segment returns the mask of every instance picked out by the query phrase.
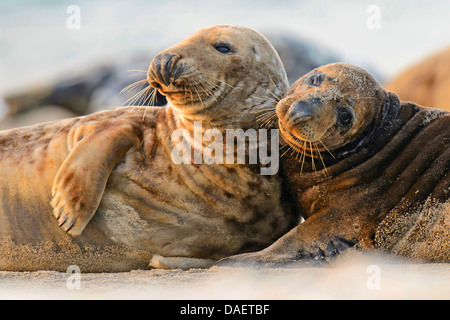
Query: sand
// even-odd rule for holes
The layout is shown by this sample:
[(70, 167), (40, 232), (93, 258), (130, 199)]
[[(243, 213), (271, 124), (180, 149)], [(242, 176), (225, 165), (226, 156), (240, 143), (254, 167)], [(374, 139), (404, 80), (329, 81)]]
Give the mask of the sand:
[(213, 300), (232, 299), (242, 300), (269, 299), (281, 300), (300, 299), (450, 299), (450, 264), (421, 264), (382, 258), (377, 256), (360, 256), (343, 258), (327, 267), (299, 267), (287, 269), (264, 269), (258, 270), (243, 268), (214, 267), (206, 270), (196, 269), (186, 271), (176, 270), (139, 270), (123, 273), (108, 273), (72, 274), (49, 271), (31, 272), (0, 272), (0, 299), (176, 299), (186, 299), (190, 300), (205, 299)]

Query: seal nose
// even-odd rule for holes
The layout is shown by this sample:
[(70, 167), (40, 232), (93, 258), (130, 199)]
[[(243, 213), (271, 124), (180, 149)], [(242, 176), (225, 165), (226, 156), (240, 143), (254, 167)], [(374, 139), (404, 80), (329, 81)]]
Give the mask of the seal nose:
[(313, 117), (313, 109), (312, 104), (307, 101), (298, 101), (291, 105), (291, 106), (286, 115), (286, 117), (288, 120), (288, 125), (294, 126), (301, 122), (307, 121)]
[(180, 55), (176, 54), (168, 53), (164, 52), (159, 54), (153, 59), (148, 73), (149, 81), (151, 85), (158, 88), (162, 84), (168, 87), (174, 79), (174, 68), (177, 62), (181, 57)]

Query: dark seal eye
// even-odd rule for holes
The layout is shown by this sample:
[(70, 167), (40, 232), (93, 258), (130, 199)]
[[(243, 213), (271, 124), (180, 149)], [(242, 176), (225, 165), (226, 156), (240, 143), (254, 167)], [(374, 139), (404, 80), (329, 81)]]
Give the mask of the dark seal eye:
[(339, 109), (338, 107), (337, 113), (339, 122), (344, 125), (347, 125), (351, 123), (353, 118), (353, 115), (350, 110), (346, 108), (340, 107)]
[(216, 43), (218, 44), (214, 44), (214, 48), (221, 53), (225, 54), (233, 52), (232, 51), (232, 49), (230, 45), (226, 43)]
[(310, 77), (309, 84), (312, 86), (320, 86), (324, 80), (325, 76), (323, 73), (315, 73)]

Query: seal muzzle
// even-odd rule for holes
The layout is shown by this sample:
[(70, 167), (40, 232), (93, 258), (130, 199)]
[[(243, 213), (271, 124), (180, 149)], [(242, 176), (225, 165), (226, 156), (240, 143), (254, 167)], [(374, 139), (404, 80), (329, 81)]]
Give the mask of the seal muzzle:
[(148, 76), (149, 83), (154, 87), (160, 89), (161, 85), (168, 86), (179, 76), (179, 72), (175, 69), (176, 63), (180, 60), (181, 56), (177, 54), (162, 52), (153, 59), (149, 69)]

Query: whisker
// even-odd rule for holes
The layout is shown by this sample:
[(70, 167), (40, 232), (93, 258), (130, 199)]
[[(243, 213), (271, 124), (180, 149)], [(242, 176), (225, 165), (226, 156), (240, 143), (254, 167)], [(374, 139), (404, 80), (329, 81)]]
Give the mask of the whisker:
[(214, 93), (212, 89), (206, 82), (203, 81), (199, 83), (199, 85), (203, 90), (206, 94), (207, 98), (209, 98), (213, 97), (216, 102), (217, 100), (217, 99), (214, 95)]
[[(218, 79), (214, 77), (212, 77), (213, 79), (211, 80), (219, 82), (221, 85), (222, 83), (231, 88), (235, 90), (237, 90), (237, 88), (233, 86), (222, 80)], [(211, 73), (210, 75), (212, 76)]]
[(137, 104), (139, 106), (141, 106), (141, 102), (145, 101), (149, 92), (151, 89), (151, 87), (147, 87), (143, 94), (142, 94), (140, 99), (139, 100)]
[[(219, 80), (215, 80), (221, 82), (217, 85), (213, 85), (215, 84), (211, 83), (205, 79), (202, 80), (207, 84), (210, 85), (211, 88), (213, 88), (217, 87), (221, 85), (221, 83), (225, 83), (226, 85), (226, 83)], [(217, 96), (223, 99), (224, 99), (226, 98), (221, 95), (217, 93), (216, 94)], [(211, 93), (214, 94), (214, 93), (215, 92)], [(212, 89), (211, 90), (212, 92)]]
[(336, 159), (329, 149), (326, 147), (324, 143), (320, 140), (319, 141), (328, 152), (334, 159)]
[(146, 113), (148, 109), (149, 108), (145, 108), (142, 120), (144, 120), (146, 116)]
[(281, 100), (278, 100), (278, 101), (269, 96), (265, 97), (250, 96), (253, 97), (251, 98), (258, 99), (264, 102), (269, 101), (274, 101), (272, 102), (277, 103)]
[(261, 125), (264, 127), (270, 127), (277, 118), (276, 114), (273, 114), (273, 115), (266, 119)]
[[(137, 74), (132, 74), (128, 75), (128, 78), (133, 77), (139, 76), (140, 77), (143, 75), (141, 74), (135, 73)], [(145, 79), (146, 81), (148, 80), (146, 79)]]
[(130, 102), (129, 106), (140, 106), (138, 102), (138, 100), (142, 99), (142, 97), (146, 95), (147, 90), (146, 89), (144, 90), (138, 95), (140, 96), (138, 96)]
[(274, 112), (276, 112), (276, 108), (274, 107), (266, 107), (264, 108), (259, 108), (255, 110), (252, 110), (251, 113), (254, 114), (265, 112), (265, 113), (273, 111)]
[[(155, 88), (150, 95), (149, 95), (147, 99), (150, 99), (151, 103), (151, 105), (155, 105), (156, 98), (157, 94), (157, 90)], [(142, 120), (144, 120), (146, 115), (146, 113), (148, 109), (148, 107), (144, 106), (145, 109), (144, 112)], [(145, 104), (147, 100), (143, 102), (145, 103), (143, 104)]]
[(134, 82), (126, 87), (120, 91), (120, 94), (122, 94), (128, 91), (135, 90), (137, 90), (138, 85), (139, 86), (144, 86), (147, 81), (148, 80), (144, 79), (142, 80), (141, 80)]
[(155, 105), (157, 99), (158, 91), (159, 90), (155, 89), (152, 91), (151, 98), (151, 105)]
[[(272, 78), (269, 76), (268, 77), (274, 86), (276, 88), (274, 89), (278, 89)], [(274, 94), (273, 94), (276, 98), (278, 102), (281, 101), (281, 98), (277, 96)]]
[(274, 94), (274, 93), (269, 90), (265, 88), (262, 88), (276, 99), (273, 99), (278, 103), (280, 101), (282, 100)]
[(143, 103), (143, 107), (145, 108), (142, 120), (144, 120), (145, 119), (146, 113), (148, 109), (149, 108), (145, 105), (148, 100), (149, 100), (152, 102), (149, 104), (153, 105), (155, 104), (155, 100), (157, 92), (157, 91), (155, 88), (150, 95), (149, 94), (147, 98)]
[(151, 89), (151, 87), (146, 87), (139, 96), (134, 102), (134, 105), (139, 106), (141, 106), (143, 101), (145, 101), (147, 97), (148, 96)]
[[(300, 150), (298, 147), (296, 148), (295, 149), (296, 153), (295, 154), (295, 159), (297, 160), (299, 155), (301, 155)], [(295, 140), (296, 145), (298, 145), (301, 141), (297, 138)]]
[(316, 168), (314, 158), (313, 151), (312, 142), (310, 142), (311, 159), (312, 161), (312, 168), (315, 172), (316, 170)]
[(203, 102), (203, 100), (202, 100), (200, 95), (196, 87), (196, 84), (194, 84), (194, 87), (193, 85), (195, 92), (196, 90), (197, 95), (200, 100), (200, 101), (203, 106), (203, 107), (207, 108), (206, 107)]
[(128, 106), (132, 105), (131, 101), (132, 102), (136, 101), (135, 100), (139, 99), (139, 97), (149, 88), (151, 87), (146, 87), (148, 88), (145, 88), (140, 91), (134, 95), (130, 98), (126, 100), (123, 104), (126, 104), (127, 102), (131, 100), (130, 105), (129, 103)]
[(264, 121), (276, 117), (276, 112), (269, 110), (263, 113), (258, 115), (256, 118), (257, 121)]
[(284, 156), (286, 153), (290, 151), (290, 149), (291, 149), (293, 148), (289, 145), (288, 144), (288, 149), (282, 154), (280, 158)]
[(261, 118), (266, 116), (270, 116), (274, 114), (276, 115), (276, 111), (272, 109), (267, 109), (265, 110), (255, 110), (251, 113), (253, 114), (257, 114), (257, 118)]
[(154, 90), (149, 94), (148, 95), (144, 101), (143, 100), (142, 106), (146, 107), (147, 106), (147, 102), (150, 102), (150, 105), (154, 105), (155, 100), (154, 102), (153, 98), (155, 97), (155, 91), (157, 90)]
[(302, 162), (301, 167), (300, 174), (302, 174), (303, 169), (306, 156), (306, 143), (308, 142), (304, 141), (302, 147), (303, 150), (302, 155)]
[(323, 158), (319, 149), (316, 142), (314, 142), (315, 149), (316, 149), (320, 159), (322, 163), (324, 169), (326, 173), (328, 173)]
[(191, 103), (194, 103), (193, 94), (192, 90), (192, 86), (193, 85), (189, 84), (189, 88), (190, 96)]

